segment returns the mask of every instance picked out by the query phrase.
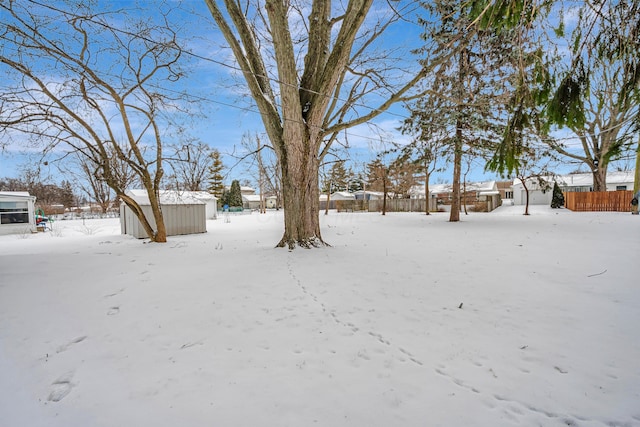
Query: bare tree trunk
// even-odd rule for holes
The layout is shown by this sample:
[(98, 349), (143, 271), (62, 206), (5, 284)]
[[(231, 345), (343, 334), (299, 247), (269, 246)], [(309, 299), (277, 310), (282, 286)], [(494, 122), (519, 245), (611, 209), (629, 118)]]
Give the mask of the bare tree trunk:
[(288, 150), (281, 163), (283, 192), (285, 232), (277, 247), (287, 247), (292, 250), (297, 245), (305, 248), (318, 247), (326, 245), (321, 236), (319, 224), (319, 199), (318, 174), (319, 166), (316, 156), (312, 153)]
[(462, 152), (463, 147), (462, 118), (463, 107), (462, 103), (464, 88), (464, 83), (468, 65), (468, 52), (464, 49), (459, 52), (458, 71), (458, 80), (456, 90), (456, 95), (458, 104), (457, 109), (456, 127), (454, 149), (454, 158), (453, 185), (452, 194), (453, 198), (450, 215), (450, 222), (458, 222), (460, 219), (460, 182), (461, 174)]
[(325, 215), (328, 215), (329, 207), (330, 203), (331, 189), (331, 184), (329, 184), (329, 192), (328, 190), (327, 196), (325, 208)]
[(149, 236), (154, 236), (152, 240), (157, 243), (167, 243), (167, 235), (166, 228), (163, 216), (159, 198), (157, 194), (150, 193), (150, 201), (155, 222), (156, 226), (155, 234), (149, 234)]
[[(145, 231), (152, 241), (160, 243), (165, 243), (167, 238), (165, 224), (160, 215), (160, 222), (154, 213), (154, 219), (156, 224), (160, 224), (155, 232), (151, 224), (146, 217), (139, 204), (127, 195), (121, 193), (117, 195), (132, 211), (137, 217)], [(156, 209), (152, 209), (155, 214)]]
[(468, 215), (467, 204), (467, 200), (466, 177), (466, 173), (465, 176), (463, 180), (463, 193), (462, 191), (463, 203), (464, 211), (465, 215)]
[(425, 170), (425, 195), (426, 205), (425, 212), (426, 210), (426, 215), (430, 215), (430, 203), (429, 184), (430, 174), (428, 170), (428, 165), (427, 163)]
[(462, 131), (461, 127), (462, 125), (459, 118), (456, 123), (456, 136), (454, 146), (454, 163), (452, 196), (453, 198), (451, 206), (450, 218), (449, 222), (458, 222), (460, 219), (460, 181), (461, 173), (462, 151)]
[(385, 173), (383, 181), (383, 200), (382, 215), (386, 215), (387, 194), (387, 190), (386, 173)]
[(593, 177), (593, 191), (596, 192), (602, 191), (606, 191), (606, 171), (607, 167), (600, 164), (592, 170)]
[(526, 184), (526, 179), (521, 177), (519, 178), (522, 184), (525, 191), (525, 200), (526, 198), (525, 205), (525, 210), (524, 215), (529, 215), (529, 209), (528, 211), (529, 205), (529, 190)]
[[(638, 146), (636, 150), (636, 159), (634, 179), (634, 183), (633, 192), (634, 196), (637, 195), (640, 189), (640, 134), (638, 137)], [(639, 215), (639, 205), (637, 204), (636, 206), (632, 206), (632, 214)]]

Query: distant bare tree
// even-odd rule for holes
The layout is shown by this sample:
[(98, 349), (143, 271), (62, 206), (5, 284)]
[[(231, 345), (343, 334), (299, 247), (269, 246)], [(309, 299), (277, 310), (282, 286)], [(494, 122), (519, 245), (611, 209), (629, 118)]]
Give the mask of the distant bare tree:
[(111, 189), (105, 181), (100, 177), (99, 170), (95, 164), (86, 157), (81, 155), (76, 155), (77, 162), (80, 172), (77, 176), (77, 187), (91, 200), (96, 202), (100, 207), (103, 214), (107, 213), (114, 200), (113, 193)]
[(178, 190), (191, 191), (205, 191), (207, 186), (208, 173), (212, 163), (212, 148), (208, 145), (200, 141), (189, 141), (179, 146), (172, 146), (173, 152), (170, 156), (168, 162), (176, 178), (176, 186)]
[(430, 215), (430, 195), (429, 182), (432, 174), (437, 171), (442, 171), (449, 159), (449, 153), (450, 141), (447, 135), (446, 127), (440, 123), (436, 115), (427, 115), (419, 117), (417, 114), (413, 114), (410, 118), (406, 119), (402, 128), (402, 132), (413, 136), (412, 142), (402, 148), (399, 158), (399, 162), (410, 162), (421, 168), (425, 176), (424, 183), (424, 188), (426, 201), (425, 214)]
[(242, 145), (247, 153), (242, 158), (251, 158), (251, 163), (249, 169), (258, 185), (261, 198), (261, 212), (265, 212), (266, 202), (264, 198), (268, 194), (276, 197), (276, 208), (280, 207), (282, 203), (282, 185), (279, 161), (271, 145), (257, 134), (252, 136), (249, 134), (245, 134), (242, 139)]

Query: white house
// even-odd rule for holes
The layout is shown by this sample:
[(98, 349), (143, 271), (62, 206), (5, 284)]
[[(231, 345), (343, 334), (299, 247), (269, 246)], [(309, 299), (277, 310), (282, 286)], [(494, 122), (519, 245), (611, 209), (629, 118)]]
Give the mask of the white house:
[[(206, 233), (206, 203), (196, 198), (189, 192), (182, 192), (170, 190), (161, 191), (159, 195), (167, 236), (201, 233)], [(147, 234), (140, 222), (133, 212), (125, 203), (121, 203), (120, 212), (121, 233), (138, 238), (148, 238)], [(131, 197), (139, 204), (152, 227), (156, 226), (148, 196), (146, 190), (129, 190), (125, 193)]]
[(338, 191), (340, 192), (335, 192), (330, 195), (330, 200), (338, 201), (341, 200), (355, 200), (356, 196), (352, 193), (345, 191)]
[(35, 205), (36, 197), (31, 195), (27, 192), (0, 192), (0, 235), (29, 233), (36, 231), (35, 210)]
[(260, 195), (256, 194), (242, 194), (243, 206), (243, 208), (248, 209), (259, 209), (260, 207), (260, 201), (261, 203)]
[[(537, 178), (533, 178), (526, 180), (529, 193), (529, 205), (550, 205), (552, 197), (553, 183), (555, 181), (563, 192), (588, 192), (593, 190), (593, 175), (589, 173), (576, 174), (542, 177), (541, 181)], [(632, 190), (634, 183), (634, 171), (611, 171), (607, 173), (606, 182), (606, 187), (607, 191), (625, 190)], [(513, 196), (514, 204), (518, 205), (522, 205), (526, 204), (526, 194), (523, 184), (519, 179), (515, 179), (513, 183)]]
[(384, 196), (384, 192), (370, 191), (361, 190), (353, 192), (354, 195), (356, 200), (382, 200)]
[[(593, 175), (590, 173), (582, 173), (580, 174), (573, 174), (556, 177), (556, 181), (563, 192), (585, 192), (593, 190)], [(606, 178), (606, 191), (633, 190), (634, 182), (634, 177), (635, 171), (608, 171)]]

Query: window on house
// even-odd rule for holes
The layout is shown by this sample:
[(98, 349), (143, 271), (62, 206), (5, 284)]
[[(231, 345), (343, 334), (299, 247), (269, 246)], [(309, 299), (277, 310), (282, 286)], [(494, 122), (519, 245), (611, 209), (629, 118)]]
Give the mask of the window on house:
[(513, 191), (505, 191), (505, 198), (508, 199), (513, 199)]
[(20, 224), (29, 223), (28, 205), (27, 202), (0, 202), (0, 224)]
[(627, 186), (625, 185), (617, 185), (616, 187), (616, 191), (623, 191), (627, 190)]

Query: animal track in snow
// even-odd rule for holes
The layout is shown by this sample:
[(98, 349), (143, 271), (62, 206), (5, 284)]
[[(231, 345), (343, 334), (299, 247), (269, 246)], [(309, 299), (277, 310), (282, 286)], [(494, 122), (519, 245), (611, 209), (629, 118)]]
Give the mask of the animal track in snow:
[(57, 350), (56, 349), (56, 353), (60, 353), (65, 351), (70, 347), (85, 340), (88, 337), (85, 335), (86, 336), (81, 336), (74, 339), (66, 344), (59, 346)]
[[(287, 267), (291, 277), (304, 294), (311, 298), (316, 303), (319, 305), (324, 313), (328, 312), (335, 323), (350, 330), (349, 334), (351, 335), (359, 333), (363, 333), (357, 325), (351, 322), (344, 321), (336, 314), (335, 310), (329, 310), (325, 304), (314, 294), (307, 289), (307, 288), (295, 274), (289, 259), (287, 259)], [(392, 346), (391, 342), (375, 331), (369, 331), (367, 334), (377, 340), (378, 342), (387, 346)], [(407, 356), (410, 361), (419, 366), (424, 366), (424, 363), (405, 349), (398, 347), (398, 350)]]
[(110, 298), (118, 295), (124, 291), (126, 289), (122, 288), (121, 289), (115, 292), (110, 294), (104, 295), (104, 298)]

